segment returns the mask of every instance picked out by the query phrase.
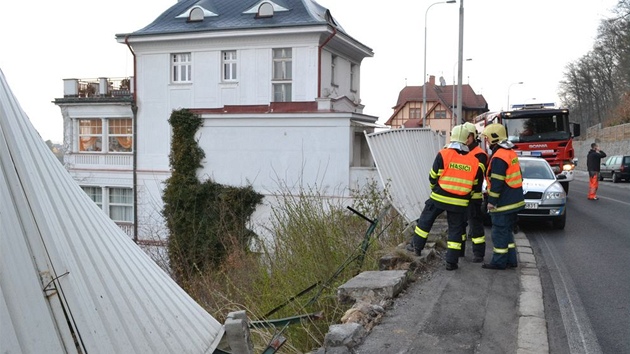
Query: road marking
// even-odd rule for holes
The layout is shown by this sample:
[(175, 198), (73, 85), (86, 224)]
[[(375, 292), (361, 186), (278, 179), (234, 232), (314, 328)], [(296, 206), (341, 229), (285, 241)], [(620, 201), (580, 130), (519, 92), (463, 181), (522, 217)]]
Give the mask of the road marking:
[(585, 311), (575, 287), (565, 267), (557, 261), (555, 256), (556, 252), (551, 247), (544, 237), (539, 238), (546, 247), (545, 258), (550, 260), (554, 267), (549, 267), (549, 272), (552, 279), (561, 315), (567, 336), (570, 353), (575, 354), (581, 353), (588, 354), (601, 354), (602, 351), (592, 327), (589, 319)]

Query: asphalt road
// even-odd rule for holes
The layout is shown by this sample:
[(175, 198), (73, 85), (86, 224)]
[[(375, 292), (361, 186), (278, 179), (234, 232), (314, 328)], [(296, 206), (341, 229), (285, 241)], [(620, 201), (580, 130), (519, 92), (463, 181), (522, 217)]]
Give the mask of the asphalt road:
[(607, 181), (600, 182), (597, 201), (586, 200), (588, 185), (585, 173), (581, 173), (571, 184), (569, 194), (567, 224), (565, 230), (553, 230), (550, 226), (537, 223), (521, 223), (521, 229), (532, 243), (540, 272), (545, 306), (545, 314), (548, 325), (550, 353), (630, 353), (630, 182), (614, 183)]

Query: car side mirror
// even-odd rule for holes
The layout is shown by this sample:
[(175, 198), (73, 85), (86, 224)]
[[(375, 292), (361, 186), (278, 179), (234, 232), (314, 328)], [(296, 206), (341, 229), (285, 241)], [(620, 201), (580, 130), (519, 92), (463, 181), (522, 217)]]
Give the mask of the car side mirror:
[(557, 175), (556, 178), (558, 180), (562, 180), (567, 179), (567, 176), (563, 174), (559, 175)]

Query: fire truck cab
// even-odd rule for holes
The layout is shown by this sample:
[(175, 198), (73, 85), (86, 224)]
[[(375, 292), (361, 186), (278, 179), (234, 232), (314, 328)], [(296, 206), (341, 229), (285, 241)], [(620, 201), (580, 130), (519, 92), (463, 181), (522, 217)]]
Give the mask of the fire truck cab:
[(474, 122), (481, 133), (486, 125), (494, 123), (502, 123), (506, 128), (508, 139), (515, 145), (514, 149), (520, 156), (533, 156), (543, 158), (548, 161), (567, 193), (569, 189), (569, 182), (574, 179), (574, 169), (577, 161), (571, 139), (580, 135), (580, 124), (569, 122), (569, 109), (557, 108), (554, 103), (546, 104), (513, 105), (512, 110), (492, 113), (486, 113), (477, 117)]

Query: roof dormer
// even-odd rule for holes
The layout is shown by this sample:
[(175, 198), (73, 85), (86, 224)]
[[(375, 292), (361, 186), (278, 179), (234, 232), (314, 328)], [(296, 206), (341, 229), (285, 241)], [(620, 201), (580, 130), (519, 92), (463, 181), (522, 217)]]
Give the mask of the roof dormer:
[(187, 22), (198, 22), (203, 21), (204, 18), (217, 16), (219, 15), (198, 5), (196, 5), (191, 7), (184, 12), (177, 16), (176, 18), (187, 18)]
[(269, 0), (261, 0), (253, 6), (247, 10), (242, 13), (245, 14), (256, 14), (256, 18), (265, 18), (272, 17), (276, 11), (277, 12), (288, 11), (288, 9), (273, 2)]

